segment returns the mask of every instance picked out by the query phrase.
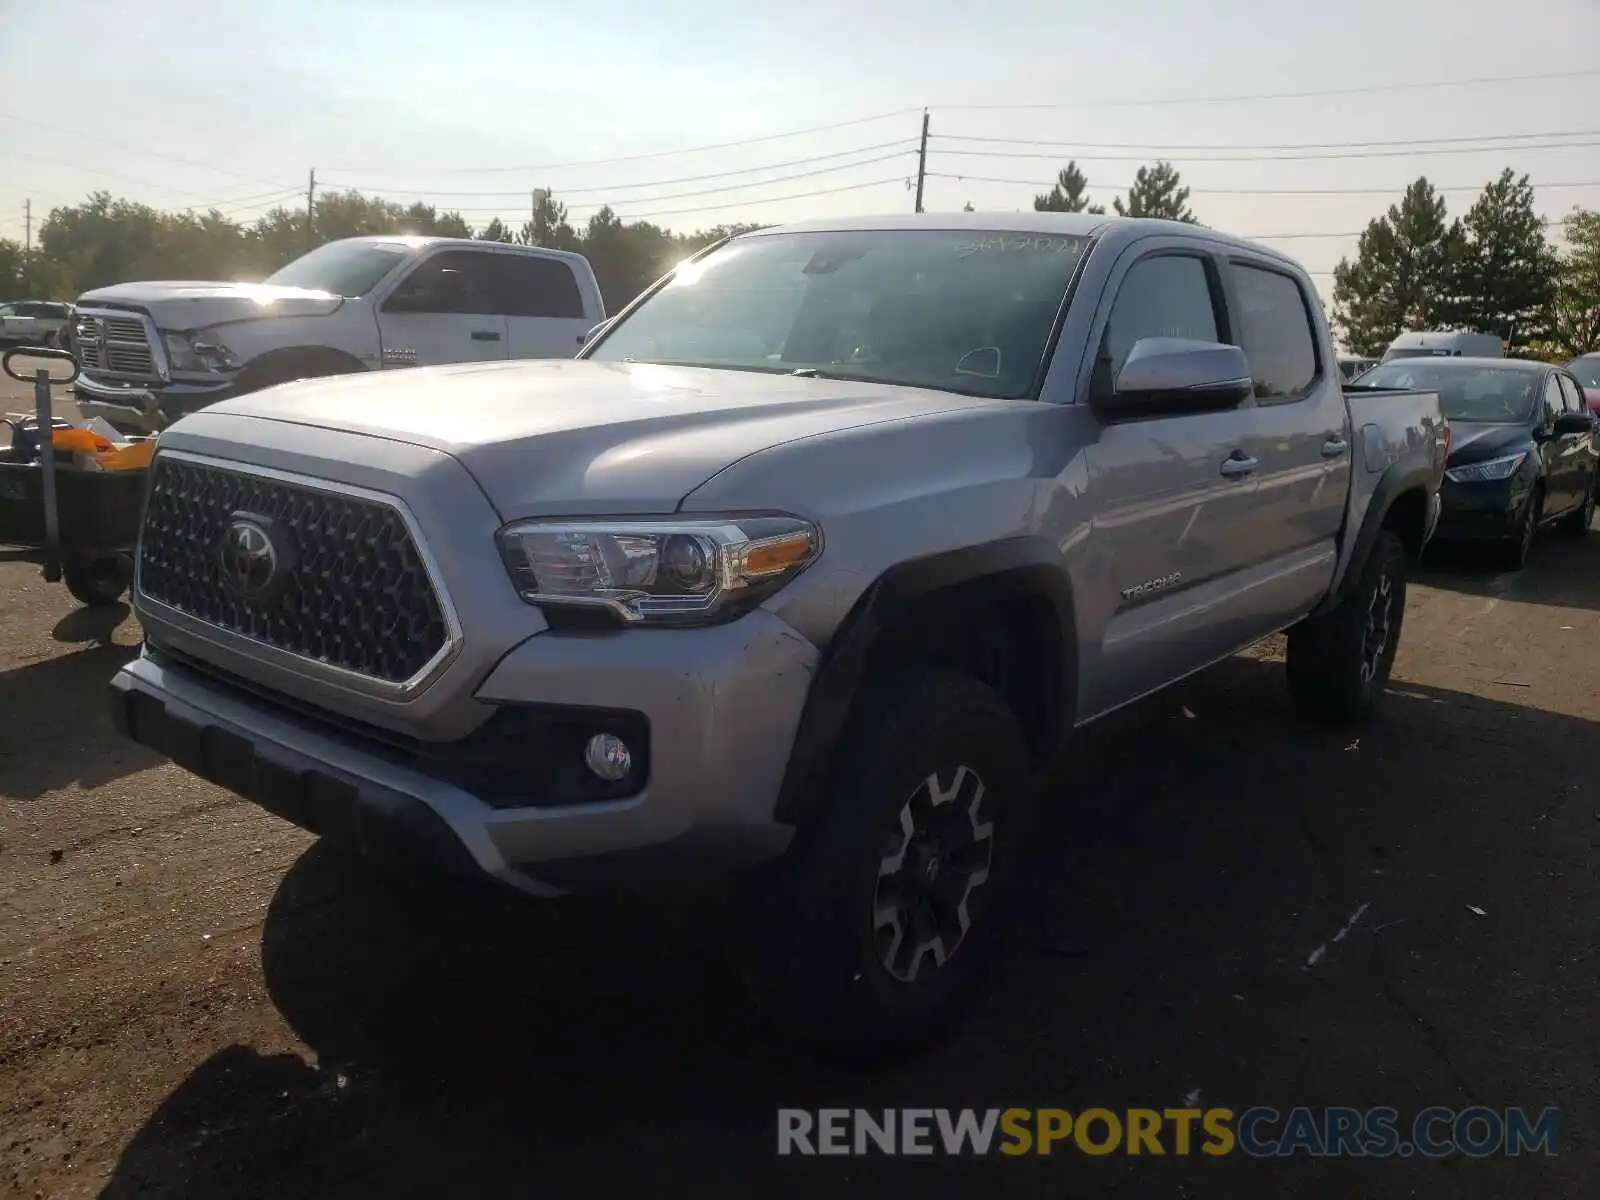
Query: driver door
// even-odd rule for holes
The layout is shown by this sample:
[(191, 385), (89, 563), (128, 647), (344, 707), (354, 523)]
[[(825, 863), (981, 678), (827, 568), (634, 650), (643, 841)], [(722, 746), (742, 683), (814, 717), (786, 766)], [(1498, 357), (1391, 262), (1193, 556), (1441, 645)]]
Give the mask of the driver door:
[(473, 361), (502, 360), (509, 357), (508, 325), (499, 293), (492, 252), (450, 249), (435, 253), (416, 265), (381, 304), (378, 315), (383, 367), (424, 366)]

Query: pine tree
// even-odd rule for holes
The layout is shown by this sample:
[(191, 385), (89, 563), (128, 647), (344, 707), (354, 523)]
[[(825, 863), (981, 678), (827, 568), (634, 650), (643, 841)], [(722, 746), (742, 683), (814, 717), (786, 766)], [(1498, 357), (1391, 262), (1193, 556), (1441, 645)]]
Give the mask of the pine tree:
[(1126, 204), (1118, 197), (1112, 201), (1117, 214), (1126, 217), (1156, 218), (1198, 224), (1195, 214), (1186, 206), (1191, 190), (1182, 186), (1179, 172), (1168, 162), (1160, 161), (1150, 167), (1139, 167)]
[(1335, 269), (1334, 318), (1346, 344), (1357, 354), (1380, 355), (1400, 332), (1438, 327), (1460, 304), (1455, 293), (1464, 238), (1459, 222), (1447, 222), (1446, 204), (1424, 176), (1408, 187), (1399, 205), (1391, 205), (1385, 216), (1372, 220), (1359, 239), (1356, 261), (1342, 260)]
[(1533, 189), (1526, 174), (1519, 179), (1508, 169), (1488, 185), (1461, 222), (1462, 240), (1453, 268), (1452, 294), (1441, 313), (1444, 323), (1478, 332), (1498, 334), (1513, 352), (1525, 350), (1531, 340), (1547, 332), (1559, 271), (1559, 261), (1545, 234), (1543, 221), (1535, 209)]
[(1033, 203), (1034, 210), (1044, 212), (1065, 212), (1072, 213), (1085, 212), (1096, 215), (1105, 214), (1104, 206), (1090, 204), (1083, 194), (1087, 186), (1087, 178), (1073, 160), (1059, 172), (1057, 180), (1049, 192), (1035, 196)]

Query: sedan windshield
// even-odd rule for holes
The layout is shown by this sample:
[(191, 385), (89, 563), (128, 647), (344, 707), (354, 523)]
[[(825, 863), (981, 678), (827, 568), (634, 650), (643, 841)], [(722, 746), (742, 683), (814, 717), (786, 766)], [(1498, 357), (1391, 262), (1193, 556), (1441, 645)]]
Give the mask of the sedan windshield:
[(1364, 388), (1409, 388), (1439, 391), (1443, 416), (1450, 420), (1466, 423), (1522, 424), (1531, 420), (1536, 395), (1544, 377), (1539, 372), (1510, 368), (1465, 366), (1445, 360), (1432, 361), (1412, 359), (1405, 362), (1380, 365), (1360, 377), (1360, 386)]
[(1058, 311), (1087, 238), (1014, 232), (909, 230), (749, 235), (678, 269), (668, 283), (593, 345), (588, 357), (603, 361), (631, 361), (801, 374), (941, 389), (998, 398), (1022, 398), (1032, 392)]
[(344, 297), (357, 297), (365, 294), (412, 252), (410, 247), (400, 243), (338, 241), (326, 244), (287, 264), (264, 280), (266, 284), (320, 291)]
[(1600, 388), (1600, 355), (1575, 360), (1569, 365), (1568, 369), (1583, 388)]

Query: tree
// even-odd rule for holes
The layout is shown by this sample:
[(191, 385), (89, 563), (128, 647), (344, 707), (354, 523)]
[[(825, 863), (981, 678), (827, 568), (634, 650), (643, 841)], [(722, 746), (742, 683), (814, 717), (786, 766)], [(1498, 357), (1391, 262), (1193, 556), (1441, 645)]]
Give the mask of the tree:
[(515, 236), (510, 229), (497, 215), (477, 236), (479, 240), (511, 243), (515, 241)]
[[(1049, 192), (1034, 196), (1033, 206), (1036, 211), (1077, 213), (1084, 212), (1096, 215), (1105, 214), (1104, 206), (1090, 204), (1083, 194), (1087, 186), (1087, 178), (1072, 160), (1059, 172), (1057, 180)], [(1189, 194), (1185, 190), (1184, 199)]]
[(1560, 262), (1555, 293), (1551, 307), (1550, 337), (1559, 354), (1573, 357), (1600, 350), (1600, 213), (1575, 207), (1563, 221), (1567, 250)]
[(1408, 187), (1399, 205), (1391, 205), (1386, 215), (1371, 221), (1359, 240), (1356, 261), (1341, 260), (1334, 270), (1334, 320), (1348, 346), (1359, 355), (1380, 355), (1401, 331), (1431, 328), (1458, 303), (1454, 294), (1463, 239), (1459, 223), (1447, 224), (1446, 204), (1424, 176)]
[(1534, 205), (1534, 192), (1527, 175), (1517, 179), (1509, 168), (1488, 185), (1461, 222), (1462, 237), (1452, 269), (1451, 296), (1439, 314), (1446, 325), (1500, 335), (1513, 353), (1525, 351), (1533, 338), (1546, 333), (1560, 265)]
[(0, 296), (8, 298), (23, 296), (24, 264), (24, 248), (21, 243), (10, 239), (0, 238)]
[(532, 221), (525, 222), (516, 240), (522, 244), (569, 251), (579, 251), (582, 240), (569, 222), (566, 206), (554, 199), (552, 194), (546, 191), (536, 200)]
[(1191, 189), (1181, 186), (1180, 173), (1168, 162), (1160, 161), (1150, 167), (1139, 167), (1125, 206), (1121, 198), (1113, 198), (1113, 206), (1119, 216), (1157, 218), (1199, 224), (1194, 214), (1187, 206)]

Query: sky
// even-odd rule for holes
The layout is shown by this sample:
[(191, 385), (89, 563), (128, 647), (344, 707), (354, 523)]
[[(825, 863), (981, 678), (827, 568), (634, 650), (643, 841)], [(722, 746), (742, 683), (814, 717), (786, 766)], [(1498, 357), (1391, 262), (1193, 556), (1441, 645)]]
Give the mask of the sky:
[(1069, 157), (1077, 160), (1100, 203), (1125, 190), (1139, 164), (1166, 157), (1180, 169), (1196, 215), (1209, 226), (1267, 241), (1299, 259), (1331, 298), (1333, 265), (1355, 251), (1355, 235), (1421, 174), (1442, 188), (1455, 215), (1505, 166), (1530, 175), (1546, 217), (1600, 204), (1600, 9), (1596, 0), (1385, 0), (1313, 5), (1295, 0), (1146, 0), (1145, 4), (820, 0), (801, 5), (715, 0), (672, 6), (605, 0), (559, 6), (407, 0), (275, 0), (267, 5), (168, 0), (0, 0), (0, 66), (6, 96), (0, 128), (0, 237), (23, 238), (25, 201), (36, 217), (102, 189), (163, 208), (216, 208), (245, 221), (279, 203), (302, 203), (309, 182), (460, 210), (472, 225), (526, 219), (532, 188), (549, 187), (579, 225), (602, 204), (683, 232), (719, 223), (911, 211), (923, 109), (929, 113), (927, 211), (1027, 209)]

